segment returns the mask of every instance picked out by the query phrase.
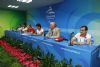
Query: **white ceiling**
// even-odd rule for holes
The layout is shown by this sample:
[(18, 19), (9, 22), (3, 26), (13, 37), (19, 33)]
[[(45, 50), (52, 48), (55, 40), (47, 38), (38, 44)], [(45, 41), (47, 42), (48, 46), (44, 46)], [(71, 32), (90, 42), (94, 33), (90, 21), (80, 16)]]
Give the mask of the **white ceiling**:
[(8, 5), (19, 5), (19, 7), (20, 8), (16, 9), (13, 8), (15, 10), (25, 10), (37, 8), (50, 5), (59, 3), (65, 0), (34, 0), (30, 3), (25, 3), (17, 2), (17, 0), (0, 0), (0, 8), (8, 9), (12, 9), (12, 8), (8, 8)]

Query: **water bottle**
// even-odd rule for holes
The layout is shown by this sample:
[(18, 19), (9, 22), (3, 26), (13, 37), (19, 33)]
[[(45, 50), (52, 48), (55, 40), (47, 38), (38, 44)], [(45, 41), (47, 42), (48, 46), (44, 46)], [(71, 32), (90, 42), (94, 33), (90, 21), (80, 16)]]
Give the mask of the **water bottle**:
[(85, 36), (84, 40), (84, 44), (87, 44), (87, 40)]
[(93, 36), (91, 36), (91, 39), (90, 42), (92, 46), (94, 44), (94, 40)]

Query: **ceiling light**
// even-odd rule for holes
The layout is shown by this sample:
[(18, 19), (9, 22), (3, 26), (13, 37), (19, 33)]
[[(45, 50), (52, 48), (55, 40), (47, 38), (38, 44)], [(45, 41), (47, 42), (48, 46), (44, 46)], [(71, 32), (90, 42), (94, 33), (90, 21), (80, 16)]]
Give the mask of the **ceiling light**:
[(12, 5), (8, 5), (9, 8), (18, 8), (19, 6)]
[(19, 2), (29, 3), (33, 1), (31, 0), (16, 0)]
[(8, 7), (11, 7), (13, 5), (8, 5)]
[(15, 6), (15, 8), (18, 8), (20, 6)]

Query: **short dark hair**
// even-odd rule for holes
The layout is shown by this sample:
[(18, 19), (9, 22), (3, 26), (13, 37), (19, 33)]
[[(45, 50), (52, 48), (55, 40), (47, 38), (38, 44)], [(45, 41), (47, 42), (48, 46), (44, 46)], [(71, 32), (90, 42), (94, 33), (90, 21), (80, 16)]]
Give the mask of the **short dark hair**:
[(86, 26), (82, 26), (79, 28), (85, 28), (86, 32), (88, 29), (88, 27)]
[(41, 24), (37, 23), (39, 24), (36, 24), (36, 26), (41, 28)]

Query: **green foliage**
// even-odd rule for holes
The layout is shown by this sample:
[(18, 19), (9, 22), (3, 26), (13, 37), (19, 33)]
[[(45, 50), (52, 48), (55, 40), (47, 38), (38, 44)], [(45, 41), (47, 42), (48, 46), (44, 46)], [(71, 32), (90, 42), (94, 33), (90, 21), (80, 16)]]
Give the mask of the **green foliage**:
[(32, 56), (36, 57), (40, 56), (38, 57), (42, 56), (42, 54), (41, 50), (39, 46), (37, 46), (37, 48), (33, 50), (32, 55)]
[[(19, 67), (23, 66), (17, 61), (17, 59), (11, 56), (7, 53), (5, 52), (3, 48), (0, 47), (0, 67), (12, 67), (13, 64), (17, 63), (17, 64), (21, 66)], [(13, 67), (14, 67), (14, 66), (13, 65)]]
[(47, 55), (44, 56), (42, 62), (42, 67), (54, 67), (55, 63), (54, 57), (52, 53), (51, 55), (48, 51)]
[(22, 67), (22, 65), (16, 62), (12, 64), (11, 67)]

